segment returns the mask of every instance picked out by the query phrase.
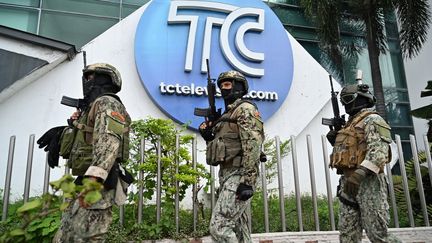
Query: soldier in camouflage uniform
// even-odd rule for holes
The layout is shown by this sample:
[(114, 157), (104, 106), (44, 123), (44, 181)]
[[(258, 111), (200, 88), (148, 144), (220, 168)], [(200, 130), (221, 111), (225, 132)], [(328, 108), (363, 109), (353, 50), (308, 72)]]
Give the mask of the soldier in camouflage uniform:
[[(126, 198), (126, 191), (130, 178), (125, 177), (125, 172), (119, 164), (128, 158), (129, 138), (129, 127), (131, 120), (119, 97), (115, 94), (121, 90), (121, 75), (112, 65), (101, 63), (85, 66), (83, 72), (83, 86), (84, 100), (87, 105), (82, 111), (75, 112), (68, 121), (69, 126), (63, 129), (61, 133), (58, 151), (49, 145), (48, 153), (58, 152), (62, 156), (67, 159), (73, 175), (77, 176), (75, 184), (81, 184), (84, 177), (103, 183), (105, 188), (101, 191), (102, 199), (91, 205), (85, 203), (82, 195), (70, 204), (63, 214), (60, 227), (52, 242), (103, 242), (112, 219), (112, 204), (122, 205)], [(58, 154), (57, 162), (50, 161), (50, 166), (58, 166)], [(48, 140), (44, 135), (38, 142), (43, 145), (43, 141)]]
[(389, 206), (387, 200), (387, 184), (384, 172), (384, 165), (390, 161), (389, 145), (391, 142), (390, 127), (383, 118), (376, 113), (373, 107), (376, 101), (366, 84), (357, 84), (344, 87), (341, 92), (340, 99), (349, 117), (347, 122), (340, 131), (330, 131), (327, 135), (329, 142), (334, 146), (330, 159), (330, 168), (337, 168), (337, 173), (342, 175), (338, 189), (338, 196), (341, 202), (339, 220), (340, 242), (361, 242), (363, 228), (371, 242), (401, 242), (394, 236), (389, 234), (387, 230), (390, 218), (389, 213)]
[(229, 71), (220, 74), (217, 81), (217, 85), (221, 90), (221, 94), (225, 104), (225, 112), (214, 124), (202, 123), (199, 129), (203, 137), (207, 142), (206, 160), (209, 165), (220, 166), (219, 175), (219, 181), (220, 185), (218, 199), (212, 213), (210, 224), (210, 231), (213, 241), (218, 242), (251, 242), (250, 230), (248, 226), (248, 218), (245, 211), (250, 202), (250, 198), (252, 197), (259, 172), (259, 163), (260, 149), (264, 139), (263, 124), (255, 103), (241, 99), (248, 91), (248, 83), (244, 76), (240, 73), (236, 71)]

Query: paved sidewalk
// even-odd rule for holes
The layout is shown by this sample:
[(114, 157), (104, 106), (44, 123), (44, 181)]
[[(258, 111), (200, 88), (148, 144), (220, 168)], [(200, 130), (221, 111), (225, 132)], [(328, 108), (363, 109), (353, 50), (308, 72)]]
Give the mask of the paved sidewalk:
[[(252, 237), (254, 243), (339, 243), (338, 231), (307, 231), (303, 232), (283, 232), (273, 233), (253, 234)], [(403, 242), (410, 243), (432, 243), (432, 227), (417, 227), (415, 228), (396, 228), (388, 229), (391, 233), (399, 237)], [(189, 241), (192, 243), (212, 243), (210, 237), (203, 237), (203, 238)], [(161, 240), (157, 241), (143, 241), (147, 243), (153, 242), (158, 243), (174, 243), (177, 241), (171, 240)], [(364, 233), (362, 243), (370, 242)]]

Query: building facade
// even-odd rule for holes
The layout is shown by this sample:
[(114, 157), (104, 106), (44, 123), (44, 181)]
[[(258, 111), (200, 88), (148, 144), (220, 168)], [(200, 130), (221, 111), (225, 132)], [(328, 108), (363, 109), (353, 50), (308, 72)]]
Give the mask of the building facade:
[[(144, 89), (136, 61), (137, 56), (134, 52), (136, 29), (141, 23), (143, 13), (147, 13), (146, 7), (139, 8), (147, 1), (107, 1), (49, 0), (10, 1), (0, 0), (0, 14), (7, 17), (0, 20), (0, 24), (42, 36), (70, 43), (87, 52), (87, 63), (102, 62), (110, 62), (119, 69), (125, 82), (124, 87), (120, 94), (133, 119), (140, 119), (148, 116), (168, 118), (151, 96), (152, 90)], [(38, 137), (49, 128), (63, 124), (73, 109), (59, 105), (62, 95), (77, 97), (82, 96), (81, 83), (82, 53), (78, 53), (75, 58), (65, 63), (70, 46), (66, 45), (59, 54), (53, 55), (45, 48), (37, 48), (4, 38), (0, 34), (1, 48), (11, 52), (19, 49), (22, 55), (28, 56), (41, 57), (42, 61), (29, 59), (36, 66), (30, 67), (25, 71), (31, 71), (41, 65), (45, 65), (39, 76), (23, 77), (29, 81), (18, 88), (13, 84), (14, 80), (24, 81), (22, 77), (13, 77), (10, 81), (14, 89), (0, 86), (5, 91), (0, 90), (0, 114), (14, 114), (0, 120), (0, 133), (2, 137), (0, 144), (0, 161), (6, 161), (9, 136), (16, 135), (19, 144), (16, 150), (20, 152), (16, 161), (24, 162), (28, 135), (33, 133)], [(321, 150), (321, 136), (329, 130), (321, 125), (321, 117), (331, 117), (330, 90), (328, 82), (328, 74), (324, 68), (322, 57), (313, 25), (304, 18), (301, 8), (293, 1), (286, 3), (265, 1), (282, 23), (283, 27), (288, 30), (294, 64), (291, 87), (288, 96), (282, 100), (280, 108), (266, 122), (266, 132), (269, 138), (277, 135), (286, 141), (292, 135), (297, 137), (299, 161), (308, 162), (306, 146), (308, 135), (312, 135), (315, 161), (322, 161)], [(396, 36), (395, 22), (389, 21), (387, 30), (392, 36), (389, 43), (390, 53), (381, 57), (381, 62), (387, 103), (392, 106), (388, 116), (394, 132), (401, 135), (405, 148), (409, 149), (408, 137), (413, 131), (412, 120), (409, 114), (410, 106), (402, 59)], [(362, 54), (355, 64), (343, 68), (353, 73), (356, 69), (363, 69), (365, 83), (370, 83), (370, 75), (367, 54)], [(309, 191), (308, 170), (300, 171), (302, 191)], [(324, 181), (323, 164), (317, 164), (317, 181)], [(284, 168), (285, 178), (291, 178), (291, 164), (288, 160)], [(35, 160), (44, 163), (44, 151), (37, 151)], [(293, 185), (291, 180), (284, 181), (287, 190), (292, 190)], [(14, 171), (24, 171), (25, 163), (20, 163)], [(181, 102), (175, 102), (178, 111), (184, 109)], [(43, 174), (43, 164), (37, 167), (37, 174)], [(201, 140), (198, 145), (201, 150), (205, 150), (205, 143)], [(325, 192), (325, 185), (321, 184), (318, 188), (318, 192)], [(352, 84), (354, 77), (349, 77), (344, 82)], [(15, 176), (16, 184), (23, 183), (19, 176)], [(1, 163), (0, 171), (5, 171), (5, 163)], [(336, 184), (337, 178), (334, 173), (332, 185)], [(335, 83), (335, 89), (340, 91), (340, 86)], [(164, 69), (161, 73), (165, 75), (168, 71)], [(6, 74), (10, 68), (3, 68)], [(215, 76), (220, 70), (213, 70)], [(341, 33), (348, 36), (353, 33)], [(94, 6), (100, 6), (103, 11)], [(130, 12), (124, 12), (128, 7)], [(57, 176), (62, 172), (57, 170)], [(44, 60), (50, 64), (44, 64)]]
[[(96, 37), (140, 7), (148, 2), (147, 0), (20, 0), (0, 0), (0, 24), (53, 39), (74, 44), (78, 49)], [(385, 55), (381, 55), (380, 60), (389, 122), (392, 127), (393, 134), (400, 134), (403, 144), (404, 150), (409, 151), (409, 134), (414, 134), (414, 128), (412, 119), (409, 95), (403, 60), (399, 45), (397, 24), (395, 19), (388, 19), (386, 25), (389, 52)], [(302, 9), (299, 5), (298, 0), (271, 0), (266, 2), (280, 19), (287, 31), (320, 63), (328, 70), (326, 61), (319, 48), (315, 27), (305, 17)], [(346, 62), (343, 66), (345, 77), (338, 80), (341, 84), (347, 84), (355, 82), (355, 71), (360, 68), (363, 72), (363, 79), (365, 83), (371, 84), (371, 76), (368, 56), (366, 48), (354, 62)], [(342, 38), (348, 38), (359, 34), (346, 31), (341, 31)], [(417, 121), (416, 135), (421, 136), (423, 125)]]

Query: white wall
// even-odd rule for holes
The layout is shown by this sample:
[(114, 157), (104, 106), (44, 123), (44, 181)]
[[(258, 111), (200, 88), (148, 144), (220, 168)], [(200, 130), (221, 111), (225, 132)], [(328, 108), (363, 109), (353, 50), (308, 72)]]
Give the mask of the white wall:
[[(23, 192), (27, 150), (29, 134), (35, 134), (38, 139), (46, 130), (54, 126), (64, 125), (67, 119), (74, 109), (60, 104), (62, 95), (73, 97), (82, 97), (81, 84), (82, 55), (78, 54), (72, 61), (65, 61), (54, 69), (22, 89), (4, 101), (0, 106), (0, 114), (4, 114), (0, 120), (0, 181), (4, 182), (9, 138), (12, 134), (17, 136), (14, 161), (12, 186), (13, 198), (19, 197)], [(332, 117), (329, 100), (330, 96), (327, 73), (290, 35), (290, 40), (293, 48), (294, 76), (290, 92), (288, 96), (278, 112), (265, 123), (265, 129), (268, 137), (273, 137), (277, 135), (283, 140), (289, 139), (291, 135), (297, 136), (297, 149), (300, 177), (300, 183), (302, 191), (310, 191), (309, 171), (306, 144), (306, 134), (312, 134), (317, 190), (320, 194), (326, 192), (323, 161), (320, 135), (326, 133), (328, 129), (321, 125), (321, 117)], [(119, 94), (133, 119), (140, 119), (148, 116), (167, 118), (152, 102), (141, 83), (135, 67), (134, 52), (134, 37), (137, 24), (145, 7), (143, 7), (93, 40), (83, 48), (87, 53), (87, 63), (108, 62), (118, 68), (122, 75), (123, 83), (123, 89)], [(45, 162), (44, 151), (35, 148), (33, 167), (32, 188), (33, 195), (42, 191), (43, 178)], [(283, 160), (285, 193), (289, 193), (294, 190), (291, 156)], [(52, 173), (52, 179), (57, 178), (63, 173), (64, 169), (55, 168)], [(336, 188), (337, 177), (333, 174), (331, 187)], [(205, 145), (203, 140), (199, 137), (198, 148), (204, 149)], [(200, 153), (199, 158), (203, 162), (204, 155)], [(335, 82), (336, 90), (341, 88)]]
[[(405, 70), (410, 101), (412, 110), (432, 103), (432, 97), (427, 97), (421, 98), (420, 93), (426, 86), (428, 80), (432, 80), (432, 70), (431, 66), (432, 48), (432, 28), (429, 28), (429, 31), (426, 42), (422, 48), (420, 54), (416, 57), (412, 59), (408, 59), (404, 61)], [(418, 141), (417, 142), (419, 149), (424, 149), (423, 139), (421, 137), (426, 133), (428, 128), (427, 124), (427, 120), (415, 118), (413, 117), (414, 128), (415, 130), (415, 135)], [(432, 0), (428, 0), (429, 4), (432, 8)]]

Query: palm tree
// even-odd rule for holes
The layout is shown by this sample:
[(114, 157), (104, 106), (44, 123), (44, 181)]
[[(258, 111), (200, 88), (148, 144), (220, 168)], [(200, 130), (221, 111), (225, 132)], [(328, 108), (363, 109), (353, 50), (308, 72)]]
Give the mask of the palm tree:
[(320, 41), (320, 45), (326, 53), (330, 56), (337, 67), (342, 67), (343, 56), (347, 54), (347, 47), (352, 51), (358, 51), (363, 46), (352, 44), (346, 45), (342, 40), (339, 34), (341, 27), (354, 26), (360, 27), (366, 42), (368, 51), (371, 70), (374, 93), (377, 99), (376, 107), (379, 114), (386, 119), (386, 113), (381, 73), (379, 63), (379, 54), (384, 54), (387, 50), (387, 41), (385, 31), (385, 15), (392, 14), (396, 11), (400, 28), (399, 32), (400, 38), (400, 44), (404, 58), (411, 58), (417, 55), (426, 39), (430, 20), (430, 7), (427, 0), (315, 0), (300, 0), (300, 4), (304, 8), (306, 16), (312, 20), (317, 26), (317, 31)]

